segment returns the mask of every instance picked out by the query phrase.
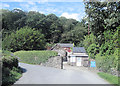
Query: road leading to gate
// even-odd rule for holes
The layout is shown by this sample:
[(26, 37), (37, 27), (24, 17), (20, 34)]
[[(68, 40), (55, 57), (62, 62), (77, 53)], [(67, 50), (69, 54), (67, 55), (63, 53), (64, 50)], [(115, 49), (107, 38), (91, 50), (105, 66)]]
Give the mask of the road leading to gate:
[(77, 71), (79, 70), (61, 69), (53, 68), (49, 67), (45, 67), (38, 65), (34, 65), (22, 63), (19, 64), (24, 70), (23, 76), (14, 84), (107, 84), (109, 83), (105, 81), (96, 74), (86, 70), (85, 71), (81, 70)]

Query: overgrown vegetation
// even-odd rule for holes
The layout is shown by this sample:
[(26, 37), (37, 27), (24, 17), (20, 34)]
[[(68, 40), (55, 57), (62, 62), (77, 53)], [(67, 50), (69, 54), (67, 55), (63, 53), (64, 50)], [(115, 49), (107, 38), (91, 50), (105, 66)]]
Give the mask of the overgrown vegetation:
[(87, 2), (85, 3), (87, 16), (88, 16), (86, 20), (88, 22), (90, 29), (90, 35), (86, 35), (83, 43), (85, 48), (91, 59), (95, 59), (96, 60), (97, 68), (102, 71), (104, 72), (111, 73), (112, 75), (112, 71), (120, 71), (120, 66), (119, 60), (120, 62), (119, 51), (119, 41), (120, 20), (120, 6), (119, 2), (108, 2), (110, 3), (104, 2)]
[[(111, 75), (111, 74), (100, 72), (98, 72), (98, 75), (109, 82), (109, 83), (114, 84), (116, 84), (116, 86), (118, 85), (118, 77), (116, 76)], [(120, 77), (119, 76), (119, 78), (120, 78)], [(119, 86), (120, 86), (120, 85), (119, 84)]]
[(8, 51), (3, 51), (2, 64), (2, 86), (9, 86), (13, 84), (14, 84), (14, 82), (18, 80), (22, 75), (22, 71), (20, 67), (18, 65), (18, 59), (16, 57), (9, 55), (12, 53)]
[(13, 54), (18, 57), (19, 57), (21, 62), (31, 64), (40, 64), (47, 61), (50, 57), (55, 56), (57, 56), (57, 52), (53, 51), (18, 51)]

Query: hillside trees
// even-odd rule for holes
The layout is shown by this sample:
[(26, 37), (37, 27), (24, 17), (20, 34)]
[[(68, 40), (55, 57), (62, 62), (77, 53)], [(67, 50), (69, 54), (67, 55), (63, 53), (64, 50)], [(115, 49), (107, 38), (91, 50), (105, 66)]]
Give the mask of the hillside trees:
[(74, 29), (62, 34), (62, 38), (61, 42), (66, 42), (64, 43), (69, 42), (67, 43), (71, 42), (69, 43), (75, 43), (75, 45), (79, 45), (83, 40), (84, 39), (84, 35), (85, 35), (87, 31), (86, 32), (86, 28), (85, 28), (80, 24), (76, 24), (78, 25), (74, 26)]
[(86, 36), (85, 35), (84, 45), (86, 50), (90, 57), (96, 60), (97, 67), (104, 72), (111, 72), (111, 69), (118, 70), (120, 70), (119, 66), (118, 65), (118, 61), (120, 60), (118, 54), (119, 53), (118, 50), (119, 43), (118, 39), (119, 35), (118, 33), (120, 29), (120, 6), (119, 8), (120, 4), (119, 2), (101, 2), (97, 1), (99, 2), (85, 2), (87, 17), (87, 24), (85, 25), (89, 24), (90, 28), (90, 30), (91, 34)]
[[(3, 20), (2, 27), (2, 40), (5, 41), (7, 37), (8, 37), (12, 34), (24, 27), (27, 26), (32, 29), (36, 30), (37, 31), (42, 31), (39, 33), (44, 34), (44, 38), (46, 41), (46, 43), (48, 43), (52, 44), (62, 42), (71, 43), (75, 43), (76, 46), (80, 45), (79, 44), (80, 41), (82, 45), (83, 36), (84, 37), (83, 35), (86, 34), (86, 28), (84, 28), (82, 22), (77, 21), (73, 19), (67, 19), (64, 17), (58, 17), (54, 14), (51, 14), (45, 15), (35, 11), (32, 11), (26, 12), (19, 9), (15, 9), (10, 11), (10, 10), (1, 9), (0, 11), (2, 14), (2, 22)], [(19, 40), (18, 42), (20, 42)]]
[(45, 41), (43, 33), (42, 35), (40, 31), (33, 29), (29, 27), (24, 27), (22, 28), (21, 29), (16, 31), (17, 32), (12, 32), (11, 34), (6, 36), (5, 39), (4, 38), (2, 45), (3, 43), (2, 48), (5, 49), (9, 50), (13, 52), (21, 50), (38, 50), (45, 49)]

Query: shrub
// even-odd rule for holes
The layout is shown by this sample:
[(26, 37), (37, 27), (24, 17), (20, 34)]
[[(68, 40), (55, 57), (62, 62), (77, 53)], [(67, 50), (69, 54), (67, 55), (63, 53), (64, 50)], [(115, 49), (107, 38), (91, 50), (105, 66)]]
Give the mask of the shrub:
[(99, 46), (94, 43), (92, 44), (88, 47), (87, 51), (89, 55), (89, 57), (92, 57), (90, 58), (95, 59), (95, 55), (99, 52)]
[(92, 33), (89, 35), (85, 36), (85, 38), (83, 42), (85, 48), (87, 51), (87, 49), (91, 44), (95, 43), (96, 44), (97, 39), (96, 38)]
[(13, 56), (9, 55), (12, 53), (8, 51), (1, 51), (3, 52), (2, 63), (2, 86), (10, 86), (11, 85), (17, 80), (21, 77), (22, 73), (21, 67), (20, 69), (18, 66), (18, 59)]
[(16, 81), (21, 77), (22, 73), (21, 69), (19, 68), (17, 68), (13, 67), (12, 69), (6, 68), (4, 67), (2, 70), (3, 74), (2, 72), (2, 86), (10, 86), (16, 82), (14, 81)]
[(10, 56), (8, 57), (3, 57), (2, 60), (3, 66), (2, 64), (3, 67), (13, 69), (11, 68), (16, 67), (17, 69), (18, 65), (18, 59), (14, 57)]
[[(118, 55), (113, 55), (115, 54), (111, 55), (101, 56), (102, 55), (98, 54), (96, 56), (96, 60), (95, 58), (96, 62), (97, 68), (103, 71), (104, 72), (106, 72), (111, 73), (111, 69), (114, 68), (115, 70), (119, 70), (120, 69), (118, 65), (119, 64), (118, 61)], [(116, 53), (116, 52), (115, 51), (115, 53)]]
[(38, 50), (45, 49), (45, 42), (44, 35), (40, 33), (42, 32), (34, 29), (36, 28), (31, 29), (33, 28), (28, 27), (24, 27), (20, 29), (15, 32), (11, 33), (10, 35), (6, 35), (5, 39), (3, 41), (3, 45), (2, 45), (5, 50), (7, 49), (13, 52), (21, 50)]

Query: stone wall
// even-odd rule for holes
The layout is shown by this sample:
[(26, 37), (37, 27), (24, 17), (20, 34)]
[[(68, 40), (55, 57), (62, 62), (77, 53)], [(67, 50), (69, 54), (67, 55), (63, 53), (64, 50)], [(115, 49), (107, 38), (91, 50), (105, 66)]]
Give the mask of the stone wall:
[(49, 58), (47, 62), (43, 63), (41, 63), (42, 66), (51, 67), (62, 69), (63, 69), (63, 65), (62, 58), (61, 56), (57, 56)]

